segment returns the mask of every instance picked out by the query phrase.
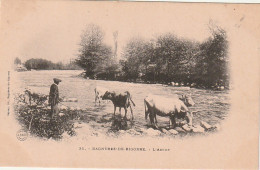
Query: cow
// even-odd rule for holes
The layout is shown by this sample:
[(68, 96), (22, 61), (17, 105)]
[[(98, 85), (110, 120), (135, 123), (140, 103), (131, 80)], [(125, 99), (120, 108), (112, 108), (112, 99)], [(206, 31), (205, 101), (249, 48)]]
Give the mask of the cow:
[(133, 112), (131, 105), (132, 102), (133, 106), (135, 106), (135, 104), (132, 99), (130, 93), (127, 91), (125, 91), (124, 93), (110, 92), (108, 91), (103, 95), (102, 100), (111, 100), (114, 106), (114, 115), (115, 117), (116, 107), (119, 107), (119, 111), (121, 116), (121, 108), (123, 107), (125, 111), (125, 117), (126, 119), (127, 109), (129, 106), (131, 111), (132, 116), (132, 120), (134, 119)]
[(189, 106), (193, 106), (195, 104), (190, 96), (184, 95), (180, 98), (179, 99), (178, 95), (173, 95), (170, 99), (170, 97), (161, 96), (157, 95), (153, 95), (149, 94), (144, 100), (145, 110), (145, 118), (146, 120), (149, 114), (149, 116), (151, 124), (158, 128), (156, 116), (157, 115), (164, 117), (169, 117), (170, 119), (170, 127), (172, 123), (173, 128), (175, 125), (176, 127), (176, 123), (175, 119), (178, 118), (185, 118), (190, 126), (191, 124), (192, 126), (192, 116), (193, 118), (192, 112), (189, 111), (187, 107)]
[(106, 90), (106, 88), (97, 86), (94, 90), (95, 94), (95, 106), (97, 101), (99, 102), (99, 106), (101, 102), (100, 98), (101, 100), (103, 96), (108, 90), (107, 88)]

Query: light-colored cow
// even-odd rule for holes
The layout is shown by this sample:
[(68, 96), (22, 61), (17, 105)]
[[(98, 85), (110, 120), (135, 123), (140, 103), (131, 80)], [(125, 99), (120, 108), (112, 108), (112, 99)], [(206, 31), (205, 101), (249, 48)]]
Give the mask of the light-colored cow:
[(156, 115), (164, 117), (169, 117), (170, 119), (170, 126), (175, 126), (176, 124), (175, 118), (185, 118), (190, 126), (191, 124), (192, 126), (192, 117), (193, 117), (192, 113), (188, 110), (187, 106), (191, 106), (195, 104), (190, 96), (184, 95), (180, 98), (179, 99), (178, 95), (174, 95), (171, 97), (167, 97), (158, 95), (154, 95), (150, 94), (144, 99), (145, 111), (145, 118), (146, 120), (149, 114), (149, 116), (151, 124), (158, 128), (157, 122)]
[(95, 106), (97, 101), (99, 102), (99, 106), (101, 102), (101, 100), (103, 96), (103, 95), (109, 90), (103, 87), (97, 86), (96, 87), (94, 90), (95, 94)]

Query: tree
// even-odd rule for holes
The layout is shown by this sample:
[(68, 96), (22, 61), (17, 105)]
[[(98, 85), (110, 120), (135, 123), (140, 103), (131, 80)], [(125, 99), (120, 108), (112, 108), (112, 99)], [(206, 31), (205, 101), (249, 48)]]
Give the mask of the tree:
[(16, 65), (20, 65), (21, 63), (21, 61), (17, 56), (14, 61), (15, 66)]
[(180, 38), (171, 33), (167, 33), (157, 37), (156, 41), (155, 54), (153, 60), (156, 64), (156, 71), (157, 69), (156, 77), (157, 81), (168, 83), (172, 81), (182, 82), (186, 84), (187, 83), (189, 83), (191, 78), (194, 67), (196, 51), (199, 43)]
[(77, 60), (76, 61), (77, 64), (82, 67), (85, 71), (87, 76), (92, 78), (96, 76), (96, 72), (99, 70), (97, 68), (103, 67), (101, 66), (104, 65), (104, 62), (112, 58), (112, 48), (104, 43), (103, 41), (104, 37), (104, 33), (100, 27), (96, 25), (88, 25), (81, 35), (81, 40), (80, 47), (79, 51), (80, 53)]
[(54, 64), (50, 61), (43, 59), (30, 59), (25, 62), (25, 66), (27, 69), (28, 70), (34, 69), (39, 70), (55, 69), (54, 68)]
[(92, 78), (95, 77), (102, 79), (136, 81), (141, 79), (147, 82), (155, 82), (168, 83), (174, 81), (186, 85), (194, 83), (202, 87), (206, 87), (210, 88), (216, 86), (228, 86), (229, 74), (227, 70), (228, 60), (228, 46), (227, 35), (225, 30), (211, 23), (209, 27), (212, 36), (201, 43), (178, 37), (174, 34), (170, 33), (162, 34), (155, 38), (148, 41), (141, 38), (133, 38), (129, 41), (128, 41), (123, 50), (122, 60), (118, 63), (116, 60), (117, 48), (117, 40), (118, 32), (113, 32), (115, 48), (113, 51), (111, 46), (106, 45), (103, 41), (105, 34), (99, 26), (93, 25), (88, 25), (81, 35), (80, 52), (76, 63), (84, 69), (87, 76)]
[(228, 65), (228, 44), (226, 31), (219, 27), (215, 25), (211, 25), (209, 28), (211, 32), (212, 36), (200, 45), (200, 58), (198, 58), (197, 64), (196, 77), (196, 81), (198, 84), (202, 84), (207, 87), (210, 88), (216, 86), (228, 86), (229, 79), (229, 75), (227, 67)]
[(197, 57), (199, 54), (199, 43), (195, 41), (190, 41), (183, 39), (182, 38), (181, 42), (179, 58), (174, 75), (175, 76), (171, 78), (171, 80), (180, 82), (185, 84), (186, 85), (191, 84), (193, 81), (194, 74), (196, 69), (196, 62)]
[(157, 71), (156, 76), (158, 81), (162, 81), (167, 82), (171, 81), (172, 78), (176, 78), (179, 67), (179, 65), (181, 57), (182, 45), (180, 39), (179, 39), (174, 35), (170, 33), (167, 33), (156, 38), (155, 56), (154, 60), (156, 63), (156, 69)]
[(147, 66), (149, 65), (150, 58), (152, 57), (153, 49), (152, 44), (140, 38), (133, 38), (127, 43), (124, 49), (123, 56), (124, 61), (121, 61), (122, 66), (122, 70), (124, 73), (126, 79), (131, 79), (135, 80), (141, 76), (141, 75), (146, 74), (147, 70)]

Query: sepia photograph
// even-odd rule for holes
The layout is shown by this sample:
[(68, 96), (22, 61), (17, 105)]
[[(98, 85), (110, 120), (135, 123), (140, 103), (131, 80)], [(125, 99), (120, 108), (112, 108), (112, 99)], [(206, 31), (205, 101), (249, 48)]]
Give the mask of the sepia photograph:
[(259, 103), (259, 19), (260, 6), (256, 4), (190, 3), (162, 2), (133, 2), (55, 1), (2, 1), (1, 6), (1, 71), (3, 85), (1, 89), (1, 118), (0, 133), (3, 138), (0, 149), (5, 156), (0, 156), (0, 166), (88, 168), (234, 168), (258, 169)]

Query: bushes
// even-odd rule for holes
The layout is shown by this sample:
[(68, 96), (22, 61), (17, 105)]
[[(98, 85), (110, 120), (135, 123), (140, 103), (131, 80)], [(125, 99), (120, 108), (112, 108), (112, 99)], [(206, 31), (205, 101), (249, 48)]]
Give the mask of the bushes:
[(228, 58), (228, 45), (226, 32), (220, 28), (212, 31), (212, 36), (203, 42), (200, 43), (180, 38), (170, 33), (161, 35), (152, 40), (148, 41), (137, 39), (131, 39), (124, 49), (123, 56), (124, 60), (121, 61), (123, 76), (126, 80), (131, 79), (135, 80), (140, 78), (145, 81), (157, 83), (165, 83), (176, 82), (186, 84), (191, 84), (193, 83), (200, 87), (213, 88), (219, 86), (228, 86), (229, 78), (229, 73), (227, 72)]
[(24, 64), (27, 70), (36, 69), (43, 70), (52, 69), (54, 65), (52, 62), (44, 59), (30, 59), (26, 61), (25, 64)]
[(74, 110), (64, 109), (60, 111), (59, 115), (56, 115), (53, 120), (49, 118), (50, 109), (47, 104), (48, 96), (40, 94), (29, 92), (31, 91), (27, 90), (22, 94), (20, 94), (15, 97), (15, 103), (14, 107), (17, 119), (21, 126), (29, 131), (31, 135), (48, 139), (52, 138), (56, 140), (61, 139), (64, 133), (66, 133), (71, 136), (75, 135), (74, 124), (73, 120), (78, 119), (79, 115), (78, 111)]
[[(177, 36), (171, 33), (162, 34), (149, 40), (145, 40), (140, 38), (134, 38), (129, 40), (124, 47), (122, 54), (121, 59), (118, 63), (113, 56), (117, 56), (112, 51), (112, 46), (104, 44), (103, 40), (105, 34), (99, 26), (91, 25), (83, 33), (80, 46), (80, 53), (78, 57), (77, 63), (85, 70), (87, 77), (108, 80), (115, 80), (154, 83), (164, 83), (177, 82), (183, 84), (193, 84), (198, 87), (213, 88), (221, 86), (229, 87), (229, 74), (227, 70), (228, 60), (228, 44), (226, 31), (216, 25), (212, 25), (208, 28), (211, 32), (211, 36), (203, 42), (191, 41)], [(115, 64), (111, 65), (110, 61)]]
[(25, 60), (24, 66), (25, 66), (27, 70), (35, 69), (36, 70), (75, 70), (82, 69), (74, 62), (76, 61), (70, 61), (70, 63), (66, 64), (60, 63), (62, 62), (54, 63), (45, 59), (40, 59), (42, 58), (36, 59), (33, 58), (26, 61)]

